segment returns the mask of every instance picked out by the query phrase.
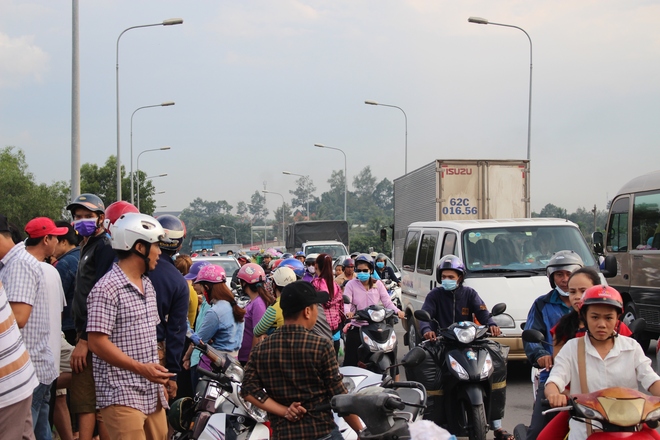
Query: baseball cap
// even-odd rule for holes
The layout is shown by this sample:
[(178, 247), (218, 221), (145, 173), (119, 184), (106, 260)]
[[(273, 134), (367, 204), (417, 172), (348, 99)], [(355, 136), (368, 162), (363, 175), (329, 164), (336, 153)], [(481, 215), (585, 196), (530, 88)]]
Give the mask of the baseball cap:
[(40, 217), (30, 220), (25, 227), (25, 231), (30, 238), (40, 238), (49, 235), (60, 236), (65, 235), (70, 231), (65, 227), (57, 227), (54, 222), (54, 221), (46, 217)]
[(280, 302), (280, 306), (284, 313), (288, 315), (296, 313), (313, 304), (325, 303), (329, 300), (329, 296), (328, 292), (320, 292), (315, 290), (311, 283), (304, 281), (295, 281), (295, 282), (288, 284), (282, 291)]
[[(280, 287), (284, 287), (291, 283), (296, 281), (297, 279), (295, 272), (289, 267), (284, 266), (282, 267), (278, 267), (273, 274), (272, 279), (275, 284)], [(281, 259), (276, 261), (282, 261)]]
[(0, 232), (11, 232), (7, 218), (4, 215), (0, 214)]
[(201, 268), (207, 265), (212, 264), (208, 261), (204, 260), (200, 261), (194, 261), (189, 270), (189, 273), (184, 276), (184, 279), (189, 280), (195, 280), (197, 277)]

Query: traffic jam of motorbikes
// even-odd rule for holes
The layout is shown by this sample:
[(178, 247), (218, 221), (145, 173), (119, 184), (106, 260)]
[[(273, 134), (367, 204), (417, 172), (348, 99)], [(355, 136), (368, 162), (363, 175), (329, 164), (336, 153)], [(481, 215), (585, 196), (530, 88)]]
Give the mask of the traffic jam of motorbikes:
[[(22, 230), (0, 214), (1, 306), (4, 322), (0, 340), (11, 341), (1, 356), (2, 385), (15, 402), (2, 411), (13, 418), (10, 438), (53, 438), (87, 438), (250, 439), (507, 439), (660, 438), (660, 379), (646, 353), (653, 331), (621, 283), (630, 268), (621, 266), (620, 205), (612, 204), (606, 238), (596, 231), (589, 246), (576, 225), (566, 220), (542, 218), (461, 221), (446, 219), (409, 222), (399, 247), (393, 239), (394, 258), (369, 248), (361, 252), (350, 249), (347, 221), (301, 221), (290, 225), (286, 246), (182, 250), (187, 233), (185, 222), (171, 214), (148, 216), (124, 200), (106, 206), (98, 196), (86, 192), (67, 205), (73, 222), (38, 217), (29, 221)], [(508, 366), (515, 362), (531, 364), (529, 422), (506, 427)], [(72, 293), (70, 328), (43, 317), (61, 309), (64, 291)], [(647, 223), (645, 235), (627, 237), (638, 252), (653, 251), (658, 236)], [(617, 195), (627, 201), (638, 187), (639, 177)], [(640, 177), (648, 185), (660, 184), (658, 172)]]

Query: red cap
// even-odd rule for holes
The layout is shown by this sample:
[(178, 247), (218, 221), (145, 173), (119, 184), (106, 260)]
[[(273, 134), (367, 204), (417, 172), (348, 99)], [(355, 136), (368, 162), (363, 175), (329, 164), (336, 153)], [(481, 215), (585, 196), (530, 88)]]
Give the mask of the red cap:
[(25, 228), (25, 231), (30, 238), (40, 238), (49, 235), (60, 236), (68, 234), (68, 228), (64, 227), (57, 227), (54, 222), (54, 221), (46, 217), (39, 217), (33, 219), (28, 222)]

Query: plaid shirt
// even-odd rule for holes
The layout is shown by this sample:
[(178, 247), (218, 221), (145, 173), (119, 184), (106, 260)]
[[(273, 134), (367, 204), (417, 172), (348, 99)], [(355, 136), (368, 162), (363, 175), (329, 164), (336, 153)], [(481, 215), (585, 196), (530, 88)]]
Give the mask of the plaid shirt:
[(346, 393), (333, 347), (329, 340), (318, 336), (299, 325), (285, 324), (264, 341), (253, 348), (244, 375), (242, 396), (251, 395), (263, 402), (270, 397), (280, 404), (287, 406), (294, 402), (300, 402), (308, 411), (298, 422), (289, 422), (285, 418), (272, 414), (270, 418), (276, 439), (282, 440), (293, 439), (317, 439), (329, 434), (336, 427), (331, 411), (318, 412), (314, 410), (318, 405), (329, 402), (332, 396)]
[[(117, 264), (113, 264), (111, 270), (96, 283), (89, 295), (87, 301), (88, 318), (87, 325), (87, 332), (98, 332), (108, 335), (111, 342), (131, 358), (141, 363), (158, 363), (156, 327), (159, 322), (155, 292), (152, 284), (146, 276), (142, 277), (144, 294), (131, 282)], [(151, 382), (138, 374), (110, 365), (94, 354), (93, 359), (93, 372), (96, 388), (96, 401), (98, 409), (113, 405), (120, 405), (134, 408), (146, 414), (150, 414), (156, 411), (159, 397), (163, 407), (168, 408), (161, 385)]]
[(49, 310), (49, 303), (44, 283), (44, 277), (42, 268), (39, 262), (26, 251), (23, 243), (18, 243), (10, 250), (0, 262), (0, 280), (5, 288), (9, 302), (24, 303), (33, 307), (26, 324), (21, 330), (23, 338), (36, 372), (40, 384), (50, 385), (60, 374), (55, 367), (54, 359), (52, 351), (48, 344), (50, 331)]

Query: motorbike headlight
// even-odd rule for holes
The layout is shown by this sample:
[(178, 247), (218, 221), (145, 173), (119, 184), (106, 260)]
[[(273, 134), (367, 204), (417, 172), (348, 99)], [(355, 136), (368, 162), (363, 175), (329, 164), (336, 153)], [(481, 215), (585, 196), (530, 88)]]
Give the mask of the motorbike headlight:
[(458, 374), (459, 378), (465, 380), (469, 380), (469, 375), (465, 369), (450, 355), (448, 355), (448, 359), (450, 363), (450, 365), (453, 371), (454, 371)]
[(244, 371), (241, 365), (236, 360), (232, 358), (232, 361), (227, 368), (224, 373), (228, 377), (235, 382), (242, 383), (243, 379)]
[(650, 412), (647, 416), (644, 421), (647, 422), (651, 422), (660, 419), (660, 408)]
[(471, 326), (466, 328), (462, 328), (458, 327), (454, 328), (454, 333), (458, 341), (464, 344), (470, 343), (475, 340), (476, 334), (476, 328), (473, 326)]
[(369, 347), (372, 352), (382, 351), (389, 352), (393, 351), (396, 341), (396, 335), (393, 331), (388, 341), (381, 343), (376, 342), (369, 338), (367, 334), (363, 334), (363, 340), (365, 344)]
[(245, 401), (240, 394), (240, 387), (236, 394), (241, 405), (241, 406), (248, 416), (255, 420), (256, 422), (261, 423), (265, 423), (268, 419), (266, 411), (261, 409), (254, 405), (249, 402)]
[(481, 371), (480, 375), (480, 379), (487, 379), (491, 373), (493, 369), (492, 359), (489, 353), (487, 353), (484, 364)]
[(603, 416), (597, 411), (591, 408), (581, 404), (577, 404), (577, 406), (579, 410), (584, 416), (585, 417), (589, 419), (599, 420), (601, 421), (605, 420)]
[(628, 427), (637, 425), (641, 422), (645, 401), (644, 399), (628, 399), (624, 400), (618, 399), (614, 399), (603, 397), (599, 397), (598, 400), (601, 405), (608, 420), (615, 425)]
[(354, 382), (351, 378), (345, 377), (342, 380), (342, 382), (347, 391), (348, 394), (352, 393), (355, 389), (356, 387)]
[(381, 322), (384, 320), (385, 316), (385, 309), (381, 309), (379, 310), (368, 310), (369, 315), (371, 320), (374, 322)]

